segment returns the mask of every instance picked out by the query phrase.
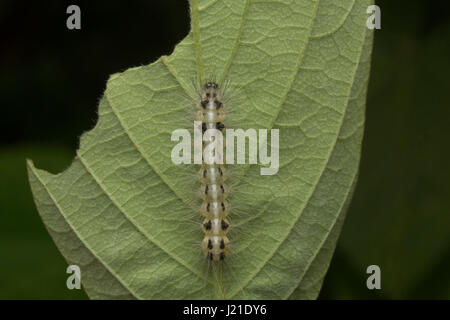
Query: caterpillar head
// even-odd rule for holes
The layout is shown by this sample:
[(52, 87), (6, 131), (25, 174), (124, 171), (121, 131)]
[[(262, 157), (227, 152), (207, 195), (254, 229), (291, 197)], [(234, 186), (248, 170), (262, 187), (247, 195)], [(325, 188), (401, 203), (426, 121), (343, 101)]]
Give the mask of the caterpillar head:
[(215, 82), (207, 82), (204, 87), (206, 90), (209, 89), (218, 89), (219, 87), (217, 83)]

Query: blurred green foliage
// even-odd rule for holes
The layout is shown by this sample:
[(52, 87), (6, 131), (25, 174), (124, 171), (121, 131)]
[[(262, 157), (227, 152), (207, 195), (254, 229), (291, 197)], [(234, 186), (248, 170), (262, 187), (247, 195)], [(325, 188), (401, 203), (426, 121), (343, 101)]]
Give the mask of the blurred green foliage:
[[(450, 73), (450, 5), (444, 1), (380, 1), (382, 13), (382, 29), (376, 32), (367, 108), (366, 126), (359, 180), (337, 249), (320, 295), (321, 299), (450, 299), (450, 190), (449, 149), (450, 89), (447, 78)], [(163, 54), (170, 54), (172, 47), (187, 34), (189, 25), (187, 4), (178, 0), (122, 2), (79, 2), (82, 12), (82, 31), (76, 32), (65, 29), (65, 9), (70, 3), (53, 1), (45, 9), (39, 4), (23, 4), (9, 0), (1, 2), (0, 29), (8, 31), (0, 45), (0, 96), (1, 102), (0, 135), (0, 299), (81, 299), (87, 297), (82, 291), (66, 289), (66, 264), (44, 227), (34, 206), (26, 175), (25, 158), (33, 159), (37, 167), (56, 173), (65, 169), (73, 159), (79, 135), (94, 126), (96, 115), (96, 104), (103, 91), (107, 76), (132, 66), (150, 63)], [(381, 290), (369, 291), (366, 287), (366, 267), (373, 264), (380, 265), (382, 273)]]
[[(382, 29), (375, 33), (372, 68), (367, 105), (366, 125), (359, 180), (339, 243), (322, 291), (321, 298), (408, 299), (450, 299), (450, 294), (450, 172), (448, 168), (450, 153), (448, 146), (450, 113), (450, 88), (448, 80), (450, 69), (450, 29), (449, 8), (439, 1), (378, 1), (382, 11)], [(382, 290), (369, 291), (366, 287), (366, 267), (373, 264), (380, 265), (382, 276)]]
[(0, 299), (78, 299), (87, 297), (81, 290), (68, 290), (66, 286), (66, 280), (69, 275), (66, 272), (67, 265), (51, 240), (35, 208), (28, 182), (25, 164), (25, 158), (35, 159), (36, 165), (48, 168), (54, 173), (64, 170), (71, 161), (72, 154), (67, 147), (44, 145), (19, 145), (0, 150), (0, 256)]

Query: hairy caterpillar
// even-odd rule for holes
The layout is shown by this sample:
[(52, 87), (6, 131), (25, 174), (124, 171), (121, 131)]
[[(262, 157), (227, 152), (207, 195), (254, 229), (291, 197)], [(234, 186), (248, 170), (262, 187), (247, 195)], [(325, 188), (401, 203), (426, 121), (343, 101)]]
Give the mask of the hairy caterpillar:
[[(230, 212), (230, 206), (227, 201), (228, 193), (225, 183), (224, 167), (222, 165), (215, 163), (210, 164), (204, 161), (204, 156), (198, 176), (201, 186), (199, 191), (200, 197), (203, 201), (200, 210), (205, 219), (202, 224), (202, 228), (205, 235), (202, 244), (202, 249), (209, 260), (217, 261), (224, 260), (229, 250), (229, 240), (227, 236), (230, 226), (230, 222), (226, 219)], [(207, 82), (204, 86), (201, 95), (201, 100), (198, 106), (197, 121), (201, 122), (203, 135), (209, 129), (216, 129), (221, 131), (225, 128), (223, 122), (225, 118), (223, 98), (219, 85), (215, 82)], [(212, 142), (210, 137), (210, 139), (203, 140), (203, 151)]]
[[(198, 270), (200, 277), (221, 291), (229, 281), (218, 279), (224, 276), (227, 280), (237, 275), (236, 264), (243, 256), (254, 255), (249, 248), (255, 245), (252, 233), (249, 228), (262, 228), (261, 215), (267, 208), (272, 196), (269, 189), (263, 187), (256, 195), (253, 191), (253, 187), (257, 187), (260, 177), (261, 165), (250, 163), (250, 148), (253, 139), (245, 137), (246, 129), (258, 136), (257, 127), (252, 121), (251, 106), (246, 92), (230, 80), (218, 82), (212, 77), (205, 81), (193, 79), (191, 85), (182, 84), (185, 89), (183, 93), (177, 96), (177, 110), (181, 111), (178, 116), (167, 118), (172, 129), (171, 142), (178, 142), (172, 146), (171, 159), (174, 166), (170, 166), (168, 173), (176, 176), (176, 187), (180, 192), (180, 198), (189, 209), (187, 215), (184, 209), (181, 215), (175, 210), (161, 218), (171, 222), (168, 226), (184, 225), (176, 234), (183, 235), (184, 242), (178, 244), (187, 253), (185, 257), (194, 270)], [(234, 162), (229, 162), (223, 154), (230, 151), (235, 158)], [(229, 135), (229, 132), (237, 132), (243, 131), (244, 136)], [(237, 163), (240, 155), (244, 156), (245, 163)], [(234, 140), (234, 146), (228, 147), (229, 140)], [(220, 140), (224, 143), (220, 148), (216, 142)], [(241, 143), (245, 144), (243, 149), (238, 148)], [(215, 144), (217, 148), (209, 148)]]
[[(261, 164), (250, 163), (250, 148), (253, 139), (245, 136), (247, 129), (258, 137), (257, 124), (253, 122), (252, 107), (248, 94), (236, 84), (229, 80), (220, 82), (210, 78), (205, 81), (193, 78), (192, 85), (181, 83), (185, 91), (176, 96), (177, 101), (176, 116), (170, 115), (167, 119), (167, 124), (172, 131), (170, 140), (177, 143), (172, 146), (171, 159), (174, 166), (168, 166), (167, 174), (176, 177), (175, 191), (183, 204), (161, 217), (167, 223), (167, 230), (179, 230), (169, 234), (173, 237), (182, 236), (184, 240), (175, 242), (178, 249), (182, 248), (186, 265), (194, 273), (204, 280), (205, 287), (212, 285), (219, 297), (230, 290), (229, 285), (239, 283), (248, 272), (237, 263), (244, 257), (252, 256), (253, 261), (259, 261), (258, 253), (263, 252), (264, 248), (255, 243), (254, 230), (263, 230), (265, 225), (261, 218), (266, 210), (274, 210), (276, 206), (270, 207), (273, 196), (269, 188), (259, 188), (261, 176)], [(222, 161), (217, 162), (217, 150), (221, 153), (231, 151), (236, 160), (243, 154), (245, 163), (227, 161), (228, 157), (222, 157)], [(215, 145), (218, 135), (227, 143), (234, 139), (234, 147), (224, 143), (222, 147), (208, 148)], [(266, 137), (253, 142), (253, 146), (260, 146), (255, 142), (266, 141)], [(243, 136), (229, 134), (241, 130)], [(240, 143), (244, 143), (244, 149), (239, 148)]]

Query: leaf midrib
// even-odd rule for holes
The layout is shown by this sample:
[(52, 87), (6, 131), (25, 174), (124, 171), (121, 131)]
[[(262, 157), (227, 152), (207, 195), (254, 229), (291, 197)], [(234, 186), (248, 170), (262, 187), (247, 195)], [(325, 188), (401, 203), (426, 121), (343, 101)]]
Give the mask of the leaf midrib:
[[(304, 54), (308, 47), (311, 37), (312, 29), (316, 20), (320, 0), (317, 0), (316, 3), (310, 25), (307, 31), (308, 36), (303, 51), (300, 52), (290, 81), (282, 97), (271, 122), (268, 129), (272, 129), (279, 116), (281, 109), (284, 104), (291, 89), (298, 75), (303, 60)], [(281, 242), (277, 245), (273, 251), (268, 257), (244, 283), (241, 287), (236, 289), (230, 296), (230, 300), (239, 292), (245, 288), (250, 282), (262, 269), (273, 256), (281, 244), (285, 241), (300, 217), (307, 203), (316, 190), (317, 182), (312, 189), (310, 196), (297, 217)], [(233, 48), (232, 52), (220, 79), (223, 80), (229, 67), (231, 64), (235, 54), (236, 53), (248, 7), (249, 1), (247, 0), (245, 6), (243, 17), (241, 21), (240, 29)], [(197, 62), (202, 61), (201, 40), (199, 30), (199, 28), (193, 28)], [(194, 21), (193, 25), (197, 26), (199, 25), (198, 14), (192, 16)], [(204, 76), (203, 63), (197, 64), (197, 68), (200, 69), (200, 75)], [(322, 176), (328, 162), (327, 160), (317, 180), (318, 182)], [(337, 139), (335, 139), (327, 159), (329, 160), (330, 155), (334, 149)], [(192, 2), (195, 6), (191, 11), (197, 11), (198, 2), (196, 0)], [(245, 176), (251, 165), (246, 165), (246, 168), (242, 171)], [(342, 126), (344, 115), (341, 119), (340, 128)], [(347, 17), (344, 20), (345, 23)]]

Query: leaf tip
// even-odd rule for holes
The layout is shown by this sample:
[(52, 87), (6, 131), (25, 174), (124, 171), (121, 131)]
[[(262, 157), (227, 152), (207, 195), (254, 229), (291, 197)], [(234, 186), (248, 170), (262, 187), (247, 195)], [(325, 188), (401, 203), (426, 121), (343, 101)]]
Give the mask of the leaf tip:
[(30, 172), (31, 174), (33, 170), (34, 171), (35, 168), (33, 160), (31, 159), (26, 158), (25, 161), (26, 159), (26, 164), (28, 175), (29, 176), (30, 176)]

